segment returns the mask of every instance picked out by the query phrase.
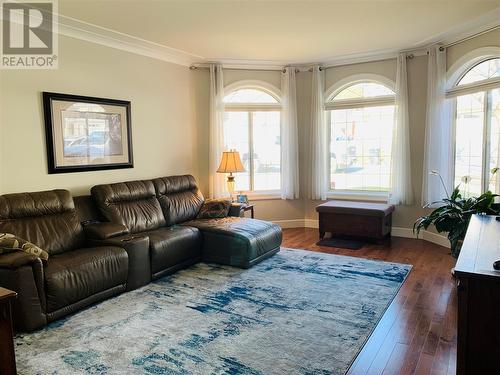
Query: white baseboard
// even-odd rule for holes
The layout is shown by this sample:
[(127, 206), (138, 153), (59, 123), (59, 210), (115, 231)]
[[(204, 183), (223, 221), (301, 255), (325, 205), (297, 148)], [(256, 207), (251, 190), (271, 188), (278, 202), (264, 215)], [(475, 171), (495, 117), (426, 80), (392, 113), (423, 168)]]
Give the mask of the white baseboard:
[(282, 229), (289, 228), (302, 228), (306, 227), (305, 223), (305, 219), (293, 219), (291, 220), (279, 220), (271, 221), (275, 224), (279, 225)]
[(444, 247), (449, 248), (451, 247), (448, 238), (442, 235), (438, 234), (428, 231), (423, 231), (423, 239), (432, 243), (440, 245)]
[(398, 227), (392, 227), (391, 230), (391, 235), (396, 237), (411, 238), (417, 238), (414, 234), (412, 229), (408, 228)]
[(274, 223), (278, 225), (283, 229), (288, 228), (318, 228), (319, 224), (318, 220), (312, 219), (293, 219), (291, 220), (279, 220), (271, 221)]
[[(283, 228), (318, 228), (319, 224), (318, 220), (314, 219), (295, 219), (291, 220), (277, 220), (272, 222)], [(419, 238), (435, 244), (437, 244), (449, 248), (450, 246), (448, 239), (445, 236), (428, 231), (423, 230), (425, 231), (421, 231)], [(413, 238), (417, 238), (413, 232), (412, 228), (396, 227), (392, 227), (391, 233), (393, 237)]]
[[(440, 245), (445, 247), (450, 248), (450, 244), (448, 239), (444, 236), (427, 230), (420, 231), (419, 239), (422, 239), (432, 243)], [(392, 227), (391, 234), (396, 237), (413, 238), (417, 238), (417, 236), (413, 233), (413, 229), (411, 228)]]
[(319, 228), (319, 221), (315, 219), (305, 219), (305, 227), (308, 228)]

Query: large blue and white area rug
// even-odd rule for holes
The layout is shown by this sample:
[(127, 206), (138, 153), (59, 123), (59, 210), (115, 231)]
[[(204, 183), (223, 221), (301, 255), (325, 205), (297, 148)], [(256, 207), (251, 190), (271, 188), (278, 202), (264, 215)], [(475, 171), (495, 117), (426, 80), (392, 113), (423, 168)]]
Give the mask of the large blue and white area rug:
[(118, 296), (54, 323), (35, 333), (19, 335), (16, 339), (16, 350), (19, 373), (23, 375), (38, 374), (249, 374), (344, 374), (371, 333), (404, 281), (411, 268), (407, 265), (295, 250), (283, 249), (280, 253), (248, 270), (201, 263), (137, 290)]

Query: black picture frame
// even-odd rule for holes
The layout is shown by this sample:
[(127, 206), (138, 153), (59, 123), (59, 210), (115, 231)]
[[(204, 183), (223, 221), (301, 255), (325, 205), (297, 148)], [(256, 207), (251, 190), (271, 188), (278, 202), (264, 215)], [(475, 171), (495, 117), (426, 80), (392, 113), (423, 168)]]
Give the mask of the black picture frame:
[[(131, 113), (131, 101), (112, 99), (50, 92), (42, 92), (46, 141), (46, 149), (48, 168), (48, 174), (65, 173), (82, 172), (117, 169), (133, 168), (133, 151)], [(87, 164), (67, 166), (58, 166), (56, 162), (54, 132), (53, 109), (52, 104), (54, 100), (81, 103), (86, 103), (106, 105), (124, 107), (126, 115), (126, 122), (125, 127), (127, 134), (127, 161), (118, 163), (96, 164)]]

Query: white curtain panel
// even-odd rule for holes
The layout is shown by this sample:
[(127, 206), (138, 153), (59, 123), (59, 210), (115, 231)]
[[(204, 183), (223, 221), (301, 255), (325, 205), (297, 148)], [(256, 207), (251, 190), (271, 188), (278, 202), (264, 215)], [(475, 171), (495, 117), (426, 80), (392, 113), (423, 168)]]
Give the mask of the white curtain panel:
[(395, 90), (396, 94), (395, 115), (395, 124), (393, 134), (391, 169), (391, 182), (390, 187), (389, 202), (393, 204), (411, 205), (413, 202), (413, 192), (411, 180), (410, 145), (409, 125), (408, 102), (407, 71), (407, 57), (406, 53), (399, 53), (397, 60), (397, 66), (396, 85)]
[(311, 111), (311, 122), (310, 155), (311, 165), (310, 188), (310, 199), (326, 200), (327, 188), (327, 138), (324, 103), (324, 73), (320, 70), (319, 66), (314, 66), (312, 74)]
[(210, 115), (209, 120), (209, 197), (214, 198), (227, 197), (229, 194), (227, 188), (225, 180), (226, 175), (216, 172), (218, 168), (224, 148), (224, 130), (223, 126), (224, 118), (224, 105), (223, 100), (224, 96), (223, 89), (223, 71), (220, 65), (211, 64), (209, 68), (210, 74), (210, 86), (209, 111)]
[[(451, 101), (446, 98), (446, 49), (441, 50), (439, 45), (432, 47), (428, 52), (427, 105), (426, 114), (425, 146), (423, 172), (422, 205), (431, 204), (445, 197), (453, 188), (453, 139), (452, 108)], [(442, 179), (442, 183), (439, 176), (430, 174), (434, 171), (439, 172)]]
[(299, 199), (299, 169), (298, 146), (297, 104), (296, 93), (296, 77), (295, 68), (287, 67), (281, 74), (282, 105), (281, 122), (281, 199)]

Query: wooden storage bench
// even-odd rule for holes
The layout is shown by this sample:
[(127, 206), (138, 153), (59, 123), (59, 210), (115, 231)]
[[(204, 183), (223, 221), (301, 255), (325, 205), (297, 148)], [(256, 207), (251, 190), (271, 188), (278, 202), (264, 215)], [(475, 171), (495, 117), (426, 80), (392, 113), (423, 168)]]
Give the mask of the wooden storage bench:
[(333, 237), (356, 237), (370, 239), (381, 240), (390, 236), (391, 232), (393, 205), (378, 203), (370, 203), (347, 201), (331, 200), (316, 207), (316, 210), (319, 214), (319, 231), (320, 239), (324, 238), (326, 232), (330, 232)]

